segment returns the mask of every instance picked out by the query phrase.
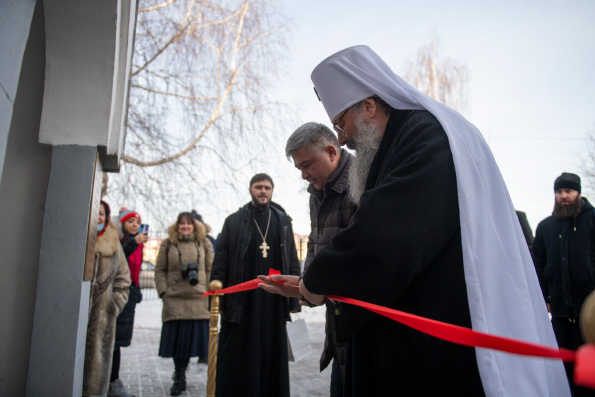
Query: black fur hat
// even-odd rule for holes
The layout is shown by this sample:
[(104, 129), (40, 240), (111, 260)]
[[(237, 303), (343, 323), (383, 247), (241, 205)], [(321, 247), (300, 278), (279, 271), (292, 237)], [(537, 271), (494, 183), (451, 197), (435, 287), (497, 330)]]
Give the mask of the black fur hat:
[(560, 176), (556, 178), (554, 185), (554, 192), (558, 190), (558, 189), (567, 188), (575, 190), (581, 193), (581, 184), (579, 175), (564, 172)]

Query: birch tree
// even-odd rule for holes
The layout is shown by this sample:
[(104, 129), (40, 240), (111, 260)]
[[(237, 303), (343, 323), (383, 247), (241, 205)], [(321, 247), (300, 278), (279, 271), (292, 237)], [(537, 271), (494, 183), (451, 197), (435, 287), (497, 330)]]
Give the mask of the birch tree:
[(439, 57), (439, 41), (435, 37), (429, 44), (424, 45), (420, 48), (414, 61), (408, 63), (405, 69), (404, 78), (422, 92), (461, 113), (466, 112), (468, 101), (468, 74), (466, 66), (448, 57)]
[(288, 22), (276, 9), (274, 0), (141, 0), (139, 7), (129, 102), (128, 127), (121, 174), (110, 176), (107, 193), (110, 199), (131, 207), (140, 206), (162, 221), (162, 227), (173, 221), (172, 216), (181, 210), (222, 203), (227, 194), (245, 194), (245, 179), (255, 170), (262, 170), (269, 156), (271, 147), (275, 142), (276, 114), (282, 106), (269, 100), (267, 95), (283, 63)]
[(585, 148), (585, 152), (579, 156), (580, 165), (582, 172), (583, 184), (586, 188), (587, 193), (591, 198), (595, 192), (595, 125), (593, 125), (587, 133)]

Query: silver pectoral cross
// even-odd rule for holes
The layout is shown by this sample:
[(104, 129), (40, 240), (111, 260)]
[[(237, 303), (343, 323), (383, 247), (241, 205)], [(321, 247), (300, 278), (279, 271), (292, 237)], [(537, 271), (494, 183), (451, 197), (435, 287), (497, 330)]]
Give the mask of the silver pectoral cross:
[(267, 258), (268, 253), (267, 252), (268, 249), (270, 249), (270, 246), (267, 245), (266, 241), (262, 241), (264, 242), (258, 248), (262, 250), (262, 254), (263, 258)]

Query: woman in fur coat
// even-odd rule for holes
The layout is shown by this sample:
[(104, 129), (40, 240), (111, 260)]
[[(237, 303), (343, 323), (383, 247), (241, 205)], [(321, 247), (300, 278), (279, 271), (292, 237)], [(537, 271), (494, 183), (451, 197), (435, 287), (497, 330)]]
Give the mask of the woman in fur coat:
[[(157, 291), (163, 302), (162, 320), (163, 324), (159, 352), (159, 357), (173, 357), (175, 369), (173, 377), (174, 383), (170, 390), (172, 396), (179, 396), (186, 388), (185, 372), (191, 357), (207, 358), (208, 354), (208, 344), (209, 320), (208, 300), (200, 298), (207, 290), (214, 255), (211, 243), (206, 237), (206, 231), (204, 225), (196, 220), (191, 212), (184, 212), (179, 215), (175, 224), (168, 229), (169, 237), (163, 241), (160, 247), (155, 268), (155, 281)], [(192, 264), (196, 265), (195, 274), (191, 273)]]
[(106, 395), (108, 388), (114, 347), (116, 319), (127, 302), (131, 280), (128, 265), (119, 240), (119, 233), (115, 226), (110, 222), (110, 210), (108, 204), (101, 200), (93, 279), (91, 283), (90, 310), (87, 331), (83, 383), (83, 396)]

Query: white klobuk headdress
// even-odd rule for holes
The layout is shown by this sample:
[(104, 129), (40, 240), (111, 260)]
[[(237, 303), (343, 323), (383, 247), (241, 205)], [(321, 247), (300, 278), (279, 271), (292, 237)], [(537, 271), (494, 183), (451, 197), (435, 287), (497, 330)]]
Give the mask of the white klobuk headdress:
[[(465, 276), (473, 329), (478, 331), (540, 344), (557, 347), (555, 338), (531, 257), (509, 194), (493, 155), (483, 137), (476, 127), (455, 111), (423, 94), (394, 73), (384, 61), (367, 46), (355, 46), (343, 50), (322, 61), (314, 70), (311, 77), (317, 94), (331, 120), (350, 106), (370, 96), (377, 95), (395, 109), (426, 109), (438, 119), (447, 134), (456, 170)], [(510, 354), (488, 349), (476, 348), (476, 355), (484, 390), (488, 396), (558, 396), (571, 395), (561, 360), (545, 359)]]

